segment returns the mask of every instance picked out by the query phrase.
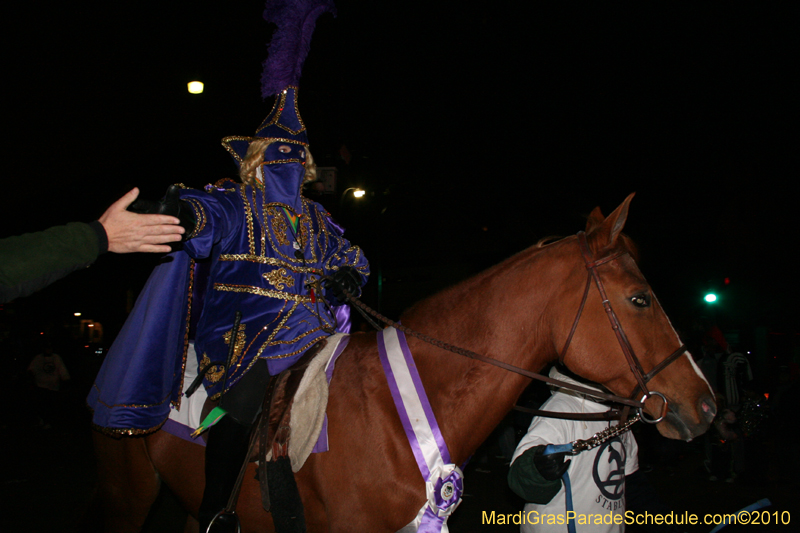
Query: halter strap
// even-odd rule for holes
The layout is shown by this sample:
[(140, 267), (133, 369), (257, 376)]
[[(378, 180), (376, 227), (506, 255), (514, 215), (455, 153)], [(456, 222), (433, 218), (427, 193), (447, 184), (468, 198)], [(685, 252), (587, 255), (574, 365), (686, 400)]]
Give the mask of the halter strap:
[(563, 365), (567, 351), (580, 320), (588, 295), (591, 284), (591, 276), (587, 276), (587, 279), (582, 299), (569, 334), (563, 348), (560, 353), (558, 361)]
[[(670, 355), (658, 364), (649, 372), (645, 373), (611, 305), (597, 267), (617, 259), (629, 252), (623, 251), (595, 260), (587, 241), (585, 232), (579, 232), (577, 235), (579, 247), (583, 256), (588, 274), (583, 296), (573, 324), (562, 351), (559, 356), (559, 362), (564, 363), (564, 359), (579, 322), (588, 297), (591, 281), (594, 280), (601, 298), (604, 309), (620, 346), (637, 383), (633, 390), (630, 398), (635, 398), (641, 390), (644, 394), (642, 402), (652, 395), (646, 385), (651, 379), (679, 357), (686, 352), (686, 348), (683, 344)], [(662, 415), (666, 412), (666, 398)]]
[(602, 299), (602, 303), (612, 328), (615, 334), (632, 372), (639, 386), (646, 396), (650, 396), (644, 377), (644, 372), (638, 360), (635, 355), (628, 339), (623, 330), (617, 317), (612, 308), (603, 283), (597, 271), (597, 266), (614, 260), (629, 252), (622, 252), (593, 262), (592, 253), (588, 245), (585, 232), (578, 232), (578, 240), (582, 254), (586, 263), (586, 267), (590, 275), (594, 280)]
[(683, 344), (677, 349), (669, 356), (660, 363), (655, 366), (651, 371), (644, 376), (645, 381), (648, 382), (657, 374), (667, 366), (687, 351), (686, 346)]

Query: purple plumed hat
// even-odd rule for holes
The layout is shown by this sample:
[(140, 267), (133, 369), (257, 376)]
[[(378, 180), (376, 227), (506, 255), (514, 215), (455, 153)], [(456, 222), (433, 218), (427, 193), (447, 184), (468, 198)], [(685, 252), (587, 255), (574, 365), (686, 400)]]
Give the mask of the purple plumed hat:
[(277, 25), (268, 49), (268, 57), (263, 63), (262, 86), (262, 97), (276, 96), (275, 103), (271, 111), (258, 128), (254, 136), (232, 136), (223, 138), (222, 143), (240, 165), (244, 159), (250, 142), (258, 138), (271, 138), (285, 142), (307, 146), (308, 142), (306, 128), (300, 115), (297, 104), (298, 85), (303, 65), (308, 53), (317, 18), (327, 11), (335, 15), (336, 10), (332, 0), (267, 0), (263, 16), (266, 21)]

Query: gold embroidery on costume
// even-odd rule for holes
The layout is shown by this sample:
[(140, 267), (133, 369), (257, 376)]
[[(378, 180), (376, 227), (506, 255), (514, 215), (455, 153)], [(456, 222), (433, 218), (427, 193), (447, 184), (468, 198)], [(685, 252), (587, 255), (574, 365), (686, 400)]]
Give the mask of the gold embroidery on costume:
[[(276, 360), (277, 359), (282, 359), (296, 355), (305, 352), (309, 348), (321, 339), (317, 337), (311, 341), (304, 346), (297, 350), (293, 352), (276, 356), (264, 357), (264, 359)], [(319, 331), (321, 328), (317, 327), (307, 333), (313, 333)], [(283, 342), (281, 343), (274, 343), (277, 344), (291, 344), (291, 342)]]
[[(189, 263), (189, 279), (184, 336), (183, 341), (183, 351), (181, 367), (181, 378), (179, 388), (182, 392), (184, 383), (186, 363), (189, 345), (189, 337), (191, 321), (191, 313), (193, 296), (194, 278), (194, 270), (195, 262), (192, 258)], [(180, 409), (181, 401), (183, 396), (181, 393), (177, 399), (170, 402), (176, 409)]]
[(267, 254), (267, 231), (266, 214), (264, 208), (263, 202), (259, 205), (257, 202), (257, 197), (254, 191), (253, 198), (253, 206), (258, 216), (257, 218), (259, 222), (261, 230), (261, 245), (260, 256), (264, 258)]
[(205, 210), (200, 202), (192, 198), (185, 198), (184, 201), (189, 204), (193, 211), (195, 218), (195, 227), (186, 238), (186, 240), (190, 239), (198, 235), (205, 227), (207, 219), (205, 212)]
[[(216, 383), (223, 379), (224, 375), (225, 369), (224, 365), (214, 365), (205, 373), (205, 379), (212, 383)], [(209, 357), (204, 353), (199, 366), (200, 369), (206, 368), (209, 365), (211, 365), (211, 361)]]
[(248, 293), (266, 297), (293, 301), (298, 302), (310, 302), (311, 300), (310, 296), (296, 294), (292, 294), (263, 288), (243, 285), (215, 283), (213, 289), (218, 291), (231, 292)]
[(274, 319), (269, 323), (263, 326), (250, 341), (245, 350), (247, 354), (259, 340), (259, 337), (265, 332), (270, 331), (271, 333), (267, 334), (268, 338), (267, 342), (276, 335), (277, 328), (272, 327), (276, 322), (280, 323), (288, 306), (292, 306), (289, 312), (291, 314), (298, 304), (296, 303), (291, 303), (285, 300), (281, 308), (276, 314)]
[[(289, 159), (281, 159), (266, 161), (262, 163), (262, 169), (269, 165), (283, 164), (292, 163), (297, 163), (302, 165), (306, 162), (298, 158), (291, 158)], [(292, 143), (295, 144), (297, 143)]]
[(169, 418), (165, 418), (164, 421), (153, 427), (145, 429), (129, 429), (111, 428), (103, 427), (93, 423), (91, 424), (93, 429), (103, 434), (116, 437), (123, 436), (141, 436), (149, 434), (159, 430)]
[[(288, 320), (293, 314), (299, 304), (296, 302), (292, 307), (290, 311), (283, 317), (279, 323), (273, 330), (269, 337), (262, 345), (259, 349), (256, 355), (253, 359), (253, 361), (257, 361), (261, 356), (264, 350), (269, 346), (273, 344), (273, 340), (278, 331), (285, 328), (285, 324)], [(267, 357), (266, 359), (271, 359), (271, 357)], [(275, 358), (282, 358), (280, 357), (272, 357)]]
[[(298, 239), (301, 247), (305, 247), (309, 242), (309, 238), (310, 230), (309, 226), (311, 222), (310, 217), (305, 215), (301, 217), (298, 224), (299, 234)], [(316, 257), (315, 248), (312, 243), (308, 248), (311, 254), (310, 262), (316, 262)]]
[[(297, 135), (306, 129), (305, 125), (299, 113), (298, 106), (297, 87), (293, 86), (288, 86), (285, 90), (281, 92), (280, 97), (276, 99), (272, 110), (256, 131), (256, 135), (262, 130), (269, 126), (274, 124), (293, 135)], [(294, 113), (300, 124), (300, 129), (293, 130), (284, 124), (278, 122), (279, 118), (281, 117), (282, 111), (285, 106), (288, 91), (286, 89), (295, 89), (294, 108)], [(304, 144), (294, 140), (290, 142), (298, 144)], [(269, 121), (267, 120), (270, 116), (273, 118)], [(281, 112), (275, 112), (278, 108)]]
[(219, 256), (219, 261), (247, 261), (275, 266), (284, 267), (296, 273), (305, 273), (322, 274), (322, 270), (311, 267), (307, 267), (290, 264), (285, 261), (276, 258), (259, 256), (244, 254), (223, 254)]
[(285, 268), (280, 268), (280, 269), (271, 271), (271, 272), (263, 274), (264, 279), (278, 290), (282, 290), (287, 287), (294, 287), (294, 278), (288, 275)]
[(251, 255), (255, 255), (255, 248), (253, 230), (253, 217), (251, 207), (246, 194), (246, 189), (240, 189), (240, 195), (243, 201), (244, 206), (244, 210), (246, 218), (247, 227), (247, 231), (249, 246), (249, 252)]
[[(236, 192), (236, 187), (237, 189), (238, 184), (230, 178), (222, 178), (212, 185), (213, 188), (221, 189), (227, 193), (232, 193)], [(226, 184), (232, 188), (224, 188)]]
[[(241, 358), (246, 341), (246, 337), (245, 330), (246, 324), (240, 324), (235, 340), (233, 356), (231, 360), (231, 366), (236, 365)], [(233, 330), (231, 329), (223, 334), (223, 339), (226, 345), (230, 345)]]
[[(222, 139), (221, 144), (239, 164), (243, 163), (242, 157), (238, 154), (231, 144), (231, 142), (239, 141), (252, 142), (256, 140), (263, 139), (263, 137), (245, 136), (227, 136)], [(307, 146), (309, 144), (295, 139), (283, 138), (279, 137), (277, 138), (272, 138), (273, 142), (298, 144), (300, 145)], [(258, 188), (263, 189), (263, 185)]]
[(279, 244), (284, 245), (290, 245), (288, 225), (286, 219), (279, 209), (275, 207), (269, 207), (267, 211), (270, 217), (273, 233)]

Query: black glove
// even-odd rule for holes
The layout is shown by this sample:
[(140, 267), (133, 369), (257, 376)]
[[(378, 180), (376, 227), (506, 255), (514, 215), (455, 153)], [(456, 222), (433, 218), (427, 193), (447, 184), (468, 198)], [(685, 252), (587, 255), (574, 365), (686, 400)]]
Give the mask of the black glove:
[(564, 461), (566, 453), (562, 452), (547, 455), (543, 455), (544, 448), (539, 448), (535, 453), (533, 460), (535, 467), (543, 478), (550, 481), (553, 481), (561, 478), (571, 462), (571, 459)]
[[(176, 185), (171, 185), (162, 199), (157, 202), (150, 200), (142, 199), (138, 199), (128, 207), (129, 211), (142, 214), (162, 214), (176, 217), (180, 220), (180, 224), (185, 230), (180, 242), (185, 242), (190, 236), (195, 229), (196, 223), (194, 212), (188, 204), (180, 199), (179, 195), (181, 188)], [(170, 243), (174, 250), (178, 243)]]
[(353, 267), (347, 266), (343, 266), (324, 282), (324, 287), (329, 290), (336, 300), (342, 303), (346, 302), (347, 299), (344, 293), (345, 290), (351, 295), (355, 297), (360, 296), (361, 277)]

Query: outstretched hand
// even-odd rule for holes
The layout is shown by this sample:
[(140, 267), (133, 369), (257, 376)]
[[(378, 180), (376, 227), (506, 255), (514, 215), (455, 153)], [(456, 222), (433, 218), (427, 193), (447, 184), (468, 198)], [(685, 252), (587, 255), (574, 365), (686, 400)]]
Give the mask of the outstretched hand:
[(153, 214), (139, 214), (127, 211), (127, 207), (136, 200), (139, 194), (138, 188), (134, 188), (110, 206), (99, 219), (107, 234), (109, 251), (117, 253), (147, 252), (154, 253), (163, 253), (170, 252), (171, 248), (167, 243), (181, 241), (181, 235), (186, 231), (179, 225), (179, 219), (173, 216)]

